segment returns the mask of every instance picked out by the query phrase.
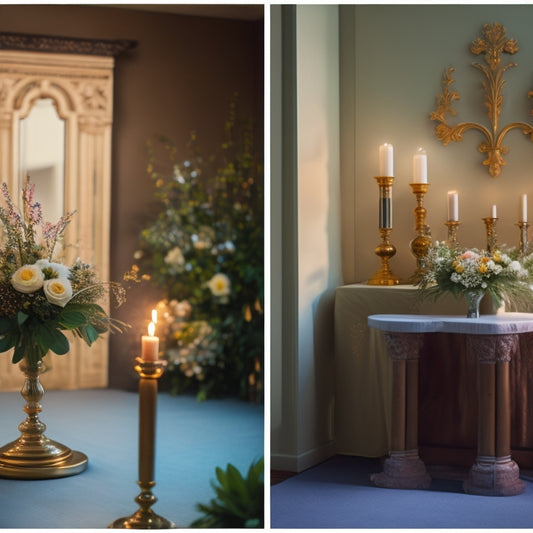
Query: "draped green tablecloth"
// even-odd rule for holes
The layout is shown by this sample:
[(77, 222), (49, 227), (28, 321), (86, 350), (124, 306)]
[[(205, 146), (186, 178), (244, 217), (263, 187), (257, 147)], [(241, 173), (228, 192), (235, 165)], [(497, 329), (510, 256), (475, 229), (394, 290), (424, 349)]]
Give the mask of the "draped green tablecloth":
[[(443, 314), (466, 315), (466, 302), (447, 295), (436, 302), (420, 299), (418, 290), (412, 284), (387, 287), (370, 286), (362, 283), (337, 287), (335, 298), (335, 357), (336, 379), (335, 420), (336, 450), (341, 454), (375, 457), (386, 455), (389, 451), (391, 412), (391, 366), (382, 332), (368, 327), (366, 318), (372, 314)], [(471, 388), (459, 394), (468, 396), (468, 409), (464, 409), (459, 421), (453, 412), (455, 400), (446, 399), (440, 392), (444, 389), (452, 394), (464, 377), (465, 369), (456, 368), (457, 364), (468, 367), (466, 371), (470, 373), (470, 362), (460, 355), (461, 349), (454, 348), (455, 336), (447, 334), (434, 334), (424, 348), (420, 374), (421, 386), (420, 409), (423, 416), (431, 420), (435, 417), (435, 413), (427, 413), (431, 403), (443, 402), (449, 406), (451, 425), (464, 426), (463, 418), (474, 418), (475, 398), (471, 399)], [(420, 433), (425, 440), (436, 441), (440, 438), (432, 423), (421, 424)], [(487, 313), (493, 312), (490, 302), (482, 302), (481, 311)], [(436, 387), (427, 387), (428, 379), (435, 379), (439, 388), (439, 394), (435, 394)], [(453, 434), (446, 437), (451, 445), (455, 444)], [(444, 357), (444, 364), (451, 373), (440, 367)], [(471, 384), (475, 392), (475, 373)], [(431, 368), (433, 364), (437, 375), (432, 375)], [(442, 354), (435, 362), (431, 357)], [(451, 348), (454, 352), (451, 357), (447, 355)], [(468, 446), (475, 446), (468, 437)], [(474, 419), (472, 427), (476, 427)]]

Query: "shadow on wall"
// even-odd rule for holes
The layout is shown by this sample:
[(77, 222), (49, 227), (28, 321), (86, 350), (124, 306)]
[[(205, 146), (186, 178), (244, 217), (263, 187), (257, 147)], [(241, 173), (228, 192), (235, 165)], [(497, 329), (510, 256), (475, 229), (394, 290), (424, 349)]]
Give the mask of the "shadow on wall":
[(335, 287), (321, 293), (313, 302), (313, 332), (314, 338), (313, 347), (315, 382), (315, 434), (318, 439), (317, 446), (329, 445), (334, 439), (334, 409), (335, 387), (334, 344), (334, 311)]

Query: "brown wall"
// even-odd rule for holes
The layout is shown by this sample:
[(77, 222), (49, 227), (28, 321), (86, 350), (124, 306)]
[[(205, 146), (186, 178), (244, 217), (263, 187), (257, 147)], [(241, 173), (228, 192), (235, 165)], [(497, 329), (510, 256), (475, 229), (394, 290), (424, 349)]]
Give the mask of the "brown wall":
[[(201, 147), (208, 153), (219, 145), (231, 95), (236, 91), (240, 96), (240, 109), (243, 116), (256, 116), (258, 133), (262, 136), (263, 120), (263, 21), (247, 21), (167, 14), (100, 6), (0, 5), (0, 31), (105, 39), (130, 39), (138, 42), (137, 48), (117, 58), (115, 72), (112, 181), (112, 240), (111, 259), (112, 279), (121, 279), (123, 273), (131, 266), (139, 232), (153, 208), (151, 183), (146, 175), (146, 140), (161, 132), (172, 138), (178, 146), (183, 146), (192, 130), (197, 131)], [(133, 326), (128, 334), (110, 337), (110, 387), (133, 388), (137, 382), (132, 363), (140, 348), (140, 338), (150, 311), (158, 296), (155, 291), (136, 288), (129, 292), (128, 302), (116, 315)]]

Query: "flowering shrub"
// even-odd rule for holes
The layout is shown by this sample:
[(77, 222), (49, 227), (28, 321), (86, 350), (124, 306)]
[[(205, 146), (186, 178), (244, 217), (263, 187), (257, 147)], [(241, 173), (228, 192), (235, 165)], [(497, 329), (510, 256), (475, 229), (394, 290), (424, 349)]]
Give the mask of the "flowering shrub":
[[(168, 360), (175, 393), (193, 385), (200, 398), (229, 394), (247, 397), (250, 384), (257, 385), (261, 379), (263, 363), (263, 205), (262, 168), (254, 149), (250, 126), (237, 124), (234, 102), (231, 115), (225, 126), (225, 139), (219, 151), (209, 158), (201, 157), (194, 134), (187, 148), (190, 155), (179, 159), (179, 151), (169, 139), (160, 136), (157, 143), (149, 143), (148, 173), (155, 187), (155, 195), (160, 207), (156, 219), (141, 232), (139, 249), (135, 254), (136, 264), (132, 267), (145, 279), (150, 279), (162, 292), (166, 301), (190, 305), (190, 314), (184, 327), (184, 319), (174, 316), (174, 331), (166, 338), (164, 354)], [(177, 355), (177, 333), (183, 334)], [(185, 361), (184, 355), (186, 347), (191, 348)], [(198, 346), (208, 346), (207, 352)]]
[(429, 249), (427, 257), (427, 271), (418, 285), (429, 294), (437, 296), (449, 291), (456, 296), (463, 294), (469, 291), (480, 291), (490, 294), (497, 306), (503, 301), (508, 304), (513, 300), (532, 300), (533, 294), (530, 288), (531, 277), (530, 260), (526, 258), (520, 260), (517, 255), (498, 250), (491, 253), (487, 251), (473, 248), (460, 250), (438, 242)]
[[(67, 353), (71, 345), (62, 331), (70, 331), (90, 345), (104, 332), (121, 329), (126, 325), (112, 319), (97, 302), (104, 298), (110, 288), (119, 306), (125, 299), (124, 290), (120, 284), (99, 282), (93, 267), (78, 260), (70, 268), (57, 261), (56, 249), (74, 212), (65, 215), (55, 224), (42, 221), (41, 205), (34, 201), (35, 185), (28, 180), (23, 189), (23, 208), (21, 213), (15, 206), (5, 183), (0, 188), (7, 207), (0, 207), (0, 218), (6, 238), (4, 246), (0, 250), (0, 353), (14, 348), (12, 362), (17, 363), (24, 358), (34, 364), (41, 360), (50, 350), (59, 355)], [(37, 242), (37, 236), (42, 233), (42, 242)]]

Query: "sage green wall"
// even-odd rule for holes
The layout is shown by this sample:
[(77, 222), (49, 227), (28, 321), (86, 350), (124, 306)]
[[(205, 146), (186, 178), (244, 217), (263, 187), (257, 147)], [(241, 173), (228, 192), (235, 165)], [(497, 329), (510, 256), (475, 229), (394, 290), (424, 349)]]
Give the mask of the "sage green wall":
[(483, 100), (482, 74), (471, 64), (484, 58), (471, 54), (469, 44), (480, 35), (483, 24), (499, 22), (507, 28), (507, 36), (518, 40), (520, 50), (514, 56), (504, 55), (503, 64), (513, 60), (518, 66), (505, 72), (504, 99), (500, 127), (515, 121), (532, 122), (533, 99), (527, 99), (527, 92), (533, 89), (533, 5), (362, 5), (358, 6), (340, 6), (341, 36), (341, 112), (342, 152), (343, 274), (345, 283), (364, 281), (376, 271), (380, 263), (372, 250), (379, 243), (378, 222), (378, 188), (374, 179), (378, 172), (378, 146), (386, 141), (394, 145), (393, 240), (398, 252), (391, 262), (394, 273), (403, 278), (413, 274), (415, 263), (408, 244), (415, 235), (413, 210), (416, 204), (409, 184), (412, 180), (412, 157), (418, 146), (424, 147), (428, 155), (428, 179), (430, 186), (425, 201), (433, 239), (442, 240), (446, 238), (447, 190), (457, 189), (459, 193), (460, 241), (464, 246), (486, 246), (485, 226), (481, 217), (490, 216), (490, 206), (497, 203), (499, 219), (497, 229), (500, 244), (518, 245), (518, 198), (521, 193), (529, 193), (529, 216), (533, 221), (533, 143), (517, 129), (503, 139), (510, 150), (505, 159), (507, 164), (498, 178), (492, 178), (482, 163), (484, 156), (476, 150), (482, 139), (480, 132), (466, 131), (463, 141), (445, 146), (437, 139), (429, 115), (436, 107), (436, 96), (442, 92), (441, 80), (447, 66), (454, 67), (455, 89), (462, 97), (453, 105), (459, 115), (449, 118), (452, 125), (463, 120), (489, 125)]
[(334, 453), (333, 430), (334, 376), (333, 345), (333, 290), (341, 283), (339, 197), (340, 172), (339, 167), (339, 81), (338, 6), (272, 6), (271, 10), (271, 141), (272, 147), (271, 196), (271, 317), (271, 466), (275, 469), (301, 471), (325, 459)]

